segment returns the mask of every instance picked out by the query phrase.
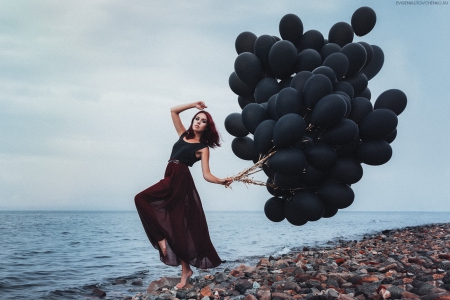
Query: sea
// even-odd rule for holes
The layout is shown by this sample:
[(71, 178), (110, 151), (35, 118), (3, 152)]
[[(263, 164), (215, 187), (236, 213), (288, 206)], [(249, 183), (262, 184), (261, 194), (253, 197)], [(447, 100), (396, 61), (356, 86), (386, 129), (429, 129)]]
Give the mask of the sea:
[[(160, 261), (158, 253), (148, 241), (136, 211), (0, 211), (0, 300), (17, 299), (100, 299), (93, 291), (97, 287), (107, 294), (101, 299), (122, 299), (145, 291), (150, 282), (164, 276), (172, 277), (181, 276), (180, 267), (168, 267)], [(340, 211), (334, 217), (313, 222), (297, 227), (285, 221), (275, 223), (268, 220), (263, 211), (249, 212), (239, 212), (207, 211), (206, 215), (212, 242), (224, 263), (217, 268), (208, 270), (194, 269), (194, 276), (201, 276), (231, 269), (242, 264), (253, 265), (261, 258), (271, 255), (275, 257), (308, 247), (323, 247), (335, 245), (343, 240), (357, 240), (380, 231), (420, 225), (450, 222), (450, 212), (364, 212)], [(143, 285), (132, 284), (142, 278)], [(125, 283), (116, 283), (116, 279), (125, 279)]]

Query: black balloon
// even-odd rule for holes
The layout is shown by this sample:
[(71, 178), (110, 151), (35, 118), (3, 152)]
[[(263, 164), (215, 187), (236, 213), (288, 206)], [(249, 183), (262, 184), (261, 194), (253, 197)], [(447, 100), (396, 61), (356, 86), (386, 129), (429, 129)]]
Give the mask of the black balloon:
[(267, 77), (262, 79), (257, 83), (254, 93), (255, 101), (258, 103), (263, 103), (268, 101), (272, 95), (277, 94), (280, 90), (280, 86), (276, 79), (275, 79), (271, 77)]
[(347, 77), (343, 80), (351, 84), (354, 90), (355, 95), (358, 95), (363, 92), (367, 88), (368, 84), (368, 79), (364, 73), (363, 72), (359, 72), (349, 77)]
[(305, 84), (308, 79), (313, 76), (313, 73), (308, 71), (301, 71), (294, 76), (291, 82), (291, 87), (296, 89), (301, 93), (303, 93), (304, 87)]
[(246, 31), (247, 32), (243, 32), (237, 36), (235, 43), (235, 47), (237, 54), (240, 54), (244, 52), (253, 52), (254, 50), (254, 44), (257, 38), (257, 37), (254, 33)]
[(246, 105), (247, 105), (251, 103), (255, 103), (255, 99), (253, 95), (248, 95), (250, 96), (239, 96), (238, 99), (238, 103), (242, 110)]
[(291, 82), (293, 78), (294, 77), (288, 77), (283, 79), (279, 82), (280, 90), (287, 87), (290, 87)]
[(358, 94), (355, 94), (355, 97), (363, 97), (369, 100), (371, 100), (371, 92), (369, 88), (367, 87), (364, 91)]
[(283, 175), (275, 172), (274, 177), (274, 182), (277, 187), (283, 190), (288, 190), (298, 188), (301, 186), (302, 182), (302, 176), (300, 175)]
[(315, 75), (320, 74), (327, 76), (332, 84), (336, 83), (337, 82), (337, 78), (335, 73), (334, 70), (327, 66), (320, 66), (318, 67), (311, 72)]
[(248, 131), (244, 125), (242, 121), (242, 115), (239, 113), (231, 113), (231, 114), (227, 116), (224, 122), (225, 127), (227, 131), (227, 132), (236, 137), (243, 137), (247, 136), (249, 132)]
[(368, 80), (370, 80), (378, 74), (382, 67), (384, 63), (384, 54), (381, 48), (375, 45), (371, 45), (371, 46), (373, 50), (373, 57), (372, 61), (361, 70), (366, 76)]
[(259, 154), (266, 154), (269, 150), (273, 148), (273, 141), (272, 143), (274, 129), (275, 125), (277, 122), (273, 120), (266, 120), (262, 122), (261, 122), (256, 129), (254, 135), (254, 142), (256, 149), (257, 150)]
[(266, 186), (267, 190), (270, 194), (274, 196), (279, 197), (283, 196), (289, 193), (289, 191), (287, 190), (283, 190), (278, 188), (273, 187), (274, 184), (271, 178), (269, 177), (266, 182)]
[(314, 167), (307, 163), (305, 167), (304, 171), (302, 175), (302, 182), (305, 186), (312, 187), (316, 187), (320, 185), (327, 177), (327, 172)]
[(277, 78), (281, 79), (289, 77), (290, 75), (294, 73), (294, 69), (297, 58), (297, 48), (289, 41), (283, 40), (275, 43), (271, 48), (269, 54), (269, 63), (272, 71)]
[(388, 109), (380, 108), (381, 109), (376, 109), (368, 114), (361, 123), (359, 127), (360, 136), (362, 140), (369, 139), (377, 139), (382, 138), (392, 133), (396, 128), (398, 123), (398, 119), (396, 114), (392, 111)]
[(373, 48), (368, 43), (364, 42), (357, 42), (360, 44), (365, 48), (367, 57), (366, 62), (364, 66), (364, 67), (368, 65), (371, 62), (373, 58), (374, 52)]
[(280, 222), (284, 220), (285, 219), (284, 210), (284, 205), (285, 201), (284, 200), (277, 197), (273, 197), (269, 199), (265, 203), (264, 207), (264, 211), (266, 216), (270, 221), (275, 222)]
[(341, 48), (342, 47), (335, 43), (328, 43), (324, 45), (320, 51), (321, 56), (323, 61), (330, 55), (334, 53), (340, 52)]
[(322, 34), (319, 31), (315, 30), (307, 30), (303, 35), (300, 40), (300, 41), (297, 46), (298, 50), (301, 51), (305, 49), (313, 49), (317, 51), (320, 51), (324, 45), (324, 38)]
[(300, 115), (292, 113), (287, 114), (282, 116), (276, 123), (273, 130), (273, 144), (278, 148), (284, 148), (292, 146), (301, 141), (303, 136), (305, 132), (306, 127), (305, 123), (303, 119)]
[(234, 154), (239, 158), (245, 160), (252, 160), (256, 157), (258, 157), (258, 154), (254, 145), (254, 144), (253, 140), (249, 137), (237, 137), (233, 139), (231, 147)]
[(234, 71), (230, 76), (229, 79), (229, 85), (232, 91), (236, 94), (242, 96), (248, 96), (252, 95), (254, 91), (254, 87), (251, 86), (241, 81)]
[(235, 61), (234, 66), (235, 72), (238, 77), (245, 83), (251, 86), (255, 86), (259, 81), (261, 77), (262, 71), (262, 66), (260, 61), (256, 55), (252, 53), (248, 52), (244, 52), (239, 54)]
[(274, 120), (278, 120), (279, 118), (276, 112), (276, 101), (278, 94), (274, 94), (276, 95), (271, 96), (269, 100), (267, 102), (267, 107), (266, 109), (270, 119)]
[(324, 60), (322, 65), (331, 68), (334, 72), (338, 81), (342, 79), (347, 72), (349, 67), (349, 61), (346, 55), (342, 54), (344, 53), (336, 52), (338, 53), (333, 53), (331, 54)]
[(366, 7), (361, 7), (356, 10), (353, 14), (351, 20), (351, 24), (355, 34), (358, 36), (363, 36), (370, 32), (374, 27), (376, 23), (376, 14), (375, 12), (372, 8), (364, 6)]
[(333, 145), (342, 145), (348, 143), (353, 140), (358, 136), (358, 127), (356, 123), (350, 119), (343, 118), (336, 126), (326, 129), (322, 137), (329, 143)]
[(244, 125), (248, 130), (249, 132), (253, 134), (260, 123), (268, 118), (268, 116), (267, 112), (264, 108), (264, 107), (259, 104), (255, 103), (251, 103), (244, 107), (242, 111), (242, 120)]
[(342, 47), (349, 43), (353, 42), (354, 33), (352, 28), (351, 25), (345, 22), (338, 22), (331, 27), (328, 37), (329, 43), (335, 43)]
[(312, 113), (311, 118), (311, 124), (323, 127), (331, 127), (337, 125), (345, 115), (347, 110), (347, 105), (344, 99), (339, 95), (335, 94), (331, 94), (322, 98), (315, 106)]
[(276, 115), (280, 118), (286, 114), (291, 113), (295, 113), (299, 114), (303, 105), (300, 92), (293, 88), (289, 87), (283, 89), (278, 93), (276, 103)]
[(322, 65), (322, 59), (320, 53), (313, 49), (305, 49), (298, 54), (297, 57), (294, 69), (294, 72), (297, 73), (303, 71), (311, 71), (318, 67)]
[(337, 155), (335, 150), (327, 144), (323, 143), (315, 143), (308, 146), (304, 152), (308, 164), (318, 169), (323, 170), (327, 170), (332, 168), (335, 164), (337, 159)]
[(287, 40), (296, 45), (298, 44), (302, 36), (303, 32), (303, 24), (301, 20), (297, 15), (293, 14), (287, 14), (280, 20), (279, 27), (279, 31), (282, 38), (282, 39)]
[(341, 183), (329, 182), (331, 183), (326, 183), (321, 186), (317, 191), (317, 195), (322, 199), (326, 206), (334, 207), (340, 209), (346, 208), (352, 204), (354, 200), (354, 193), (352, 189), (347, 184)]
[(384, 140), (390, 144), (391, 143), (394, 141), (397, 135), (397, 129), (395, 129), (392, 133), (382, 138)]
[(270, 70), (269, 59), (269, 53), (270, 49), (276, 41), (273, 36), (267, 35), (260, 35), (256, 40), (254, 44), (254, 53), (260, 60), (264, 70)]
[(345, 101), (346, 105), (346, 112), (344, 116), (346, 118), (347, 118), (351, 111), (351, 100), (349, 96), (349, 95), (344, 92), (340, 91), (334, 91), (333, 94), (337, 94), (337, 95), (341, 96), (341, 98)]
[(391, 89), (386, 91), (381, 94), (380, 95), (375, 102), (374, 106), (374, 110), (375, 109), (383, 108), (392, 110), (396, 115), (400, 115), (404, 110), (406, 108), (407, 102), (407, 97), (401, 90), (395, 89)]
[(347, 184), (353, 184), (357, 182), (361, 179), (363, 175), (363, 171), (362, 167), (360, 163), (357, 159), (350, 157), (339, 157), (336, 162), (335, 166), (331, 170), (331, 176), (335, 178), (339, 182)]
[(344, 81), (340, 81), (335, 84), (334, 83), (333, 90), (336, 91), (340, 91), (345, 93), (351, 99), (353, 99), (354, 95), (354, 93), (353, 86), (349, 83)]
[(338, 209), (325, 204), (324, 203), (325, 209), (324, 213), (323, 218), (330, 218), (334, 216), (338, 211)]
[(356, 150), (356, 155), (359, 160), (366, 164), (371, 165), (381, 165), (389, 161), (392, 156), (392, 149), (390, 145), (386, 141), (382, 140), (367, 140), (360, 143)]
[(268, 163), (269, 167), (273, 169), (277, 173), (284, 175), (298, 175), (302, 173), (305, 166), (306, 162), (305, 156), (302, 151), (296, 148), (287, 148), (283, 149), (279, 149), (273, 156), (269, 158)]
[(290, 200), (285, 203), (285, 207), (284, 211), (285, 215), (287, 221), (293, 225), (297, 226), (301, 226), (307, 223), (308, 221), (302, 218), (299, 213), (295, 203)]
[(341, 53), (342, 53), (347, 57), (349, 62), (349, 66), (346, 77), (348, 77), (355, 74), (361, 70), (365, 64), (366, 63), (367, 55), (366, 51), (363, 45), (362, 45), (358, 43), (350, 43), (341, 48)]
[(333, 88), (332, 83), (327, 76), (321, 74), (317, 74), (309, 78), (306, 82), (304, 86), (303, 93), (303, 97), (305, 105), (309, 108), (313, 108), (321, 98), (331, 93)]
[(357, 124), (361, 124), (361, 123), (368, 114), (373, 111), (373, 108), (371, 102), (367, 99), (363, 97), (356, 97), (351, 100), (351, 112), (347, 118), (352, 120)]
[(308, 221), (316, 221), (320, 219), (323, 215), (325, 210), (324, 204), (320, 197), (315, 193), (310, 191), (302, 190), (295, 193), (291, 200), (286, 202), (285, 207), (285, 215), (287, 209), (298, 214), (302, 218)]
[(356, 149), (359, 145), (361, 142), (359, 136), (358, 137), (346, 144), (340, 146), (336, 148), (336, 152), (339, 158), (340, 157), (350, 157), (354, 158), (356, 157), (355, 154)]

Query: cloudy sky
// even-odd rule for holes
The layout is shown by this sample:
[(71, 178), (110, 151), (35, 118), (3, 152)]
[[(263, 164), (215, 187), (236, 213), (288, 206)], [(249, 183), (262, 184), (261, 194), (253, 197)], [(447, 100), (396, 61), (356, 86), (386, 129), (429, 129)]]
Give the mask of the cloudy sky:
[[(237, 35), (244, 31), (279, 36), (278, 23), (286, 13), (295, 13), (302, 19), (305, 30), (317, 29), (326, 37), (332, 25), (341, 21), (350, 22), (352, 13), (361, 6), (370, 6), (377, 12), (377, 24), (370, 34), (353, 41), (363, 41), (380, 46), (385, 54), (385, 64), (380, 73), (369, 82), (373, 100), (386, 89), (399, 88), (408, 96), (408, 107), (399, 117), (398, 136), (392, 144), (394, 155), (387, 164), (375, 167), (364, 165), (364, 177), (353, 186), (357, 198), (348, 210), (419, 211), (450, 211), (449, 111), (448, 79), (450, 42), (450, 6), (441, 0), (432, 6), (429, 1), (416, 1), (414, 5), (406, 5), (394, 0), (375, 1), (335, 0), (232, 1), (212, 0), (182, 1), (110, 1), (64, 1), (58, 0), (24, 1), (2, 0), (0, 4), (0, 209), (106, 210), (134, 210), (134, 195), (162, 178), (171, 148), (177, 137), (170, 118), (169, 108), (180, 103), (204, 100), (218, 124), (223, 138), (223, 147), (211, 152), (211, 170), (218, 178), (233, 175), (251, 165), (234, 156), (231, 150), (232, 137), (224, 130), (223, 121), (228, 114), (240, 111), (236, 95), (229, 89), (228, 81), (236, 56), (234, 45)], [(232, 190), (205, 182), (198, 163), (191, 170), (206, 210), (260, 210), (270, 196), (264, 187), (234, 183)], [(188, 111), (181, 116), (187, 124), (194, 111)]]

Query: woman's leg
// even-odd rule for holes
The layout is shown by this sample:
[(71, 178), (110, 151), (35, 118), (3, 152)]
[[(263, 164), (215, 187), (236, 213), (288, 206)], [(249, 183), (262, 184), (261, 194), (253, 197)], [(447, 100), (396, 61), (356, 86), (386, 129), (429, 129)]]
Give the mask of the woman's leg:
[(181, 261), (182, 269), (182, 274), (180, 282), (175, 286), (178, 288), (182, 288), (187, 284), (190, 277), (192, 276), (193, 272), (190, 267), (190, 266), (187, 262)]
[(158, 240), (158, 244), (162, 252), (163, 256), (166, 256), (167, 252), (166, 245), (166, 239), (164, 239), (159, 241)]

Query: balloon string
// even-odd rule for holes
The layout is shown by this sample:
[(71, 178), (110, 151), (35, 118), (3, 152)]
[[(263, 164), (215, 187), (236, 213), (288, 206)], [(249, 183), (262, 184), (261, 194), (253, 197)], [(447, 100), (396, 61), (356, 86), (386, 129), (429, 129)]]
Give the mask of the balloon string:
[[(277, 187), (273, 184), (269, 184), (265, 182), (259, 181), (249, 177), (249, 175), (252, 175), (262, 170), (263, 165), (272, 155), (276, 153), (276, 151), (273, 151), (261, 158), (252, 166), (242, 171), (236, 175), (231, 177), (233, 181), (242, 182), (247, 185), (250, 184), (258, 185), (263, 186), (268, 186), (276, 188)], [(232, 187), (230, 185), (226, 185), (227, 189)]]

